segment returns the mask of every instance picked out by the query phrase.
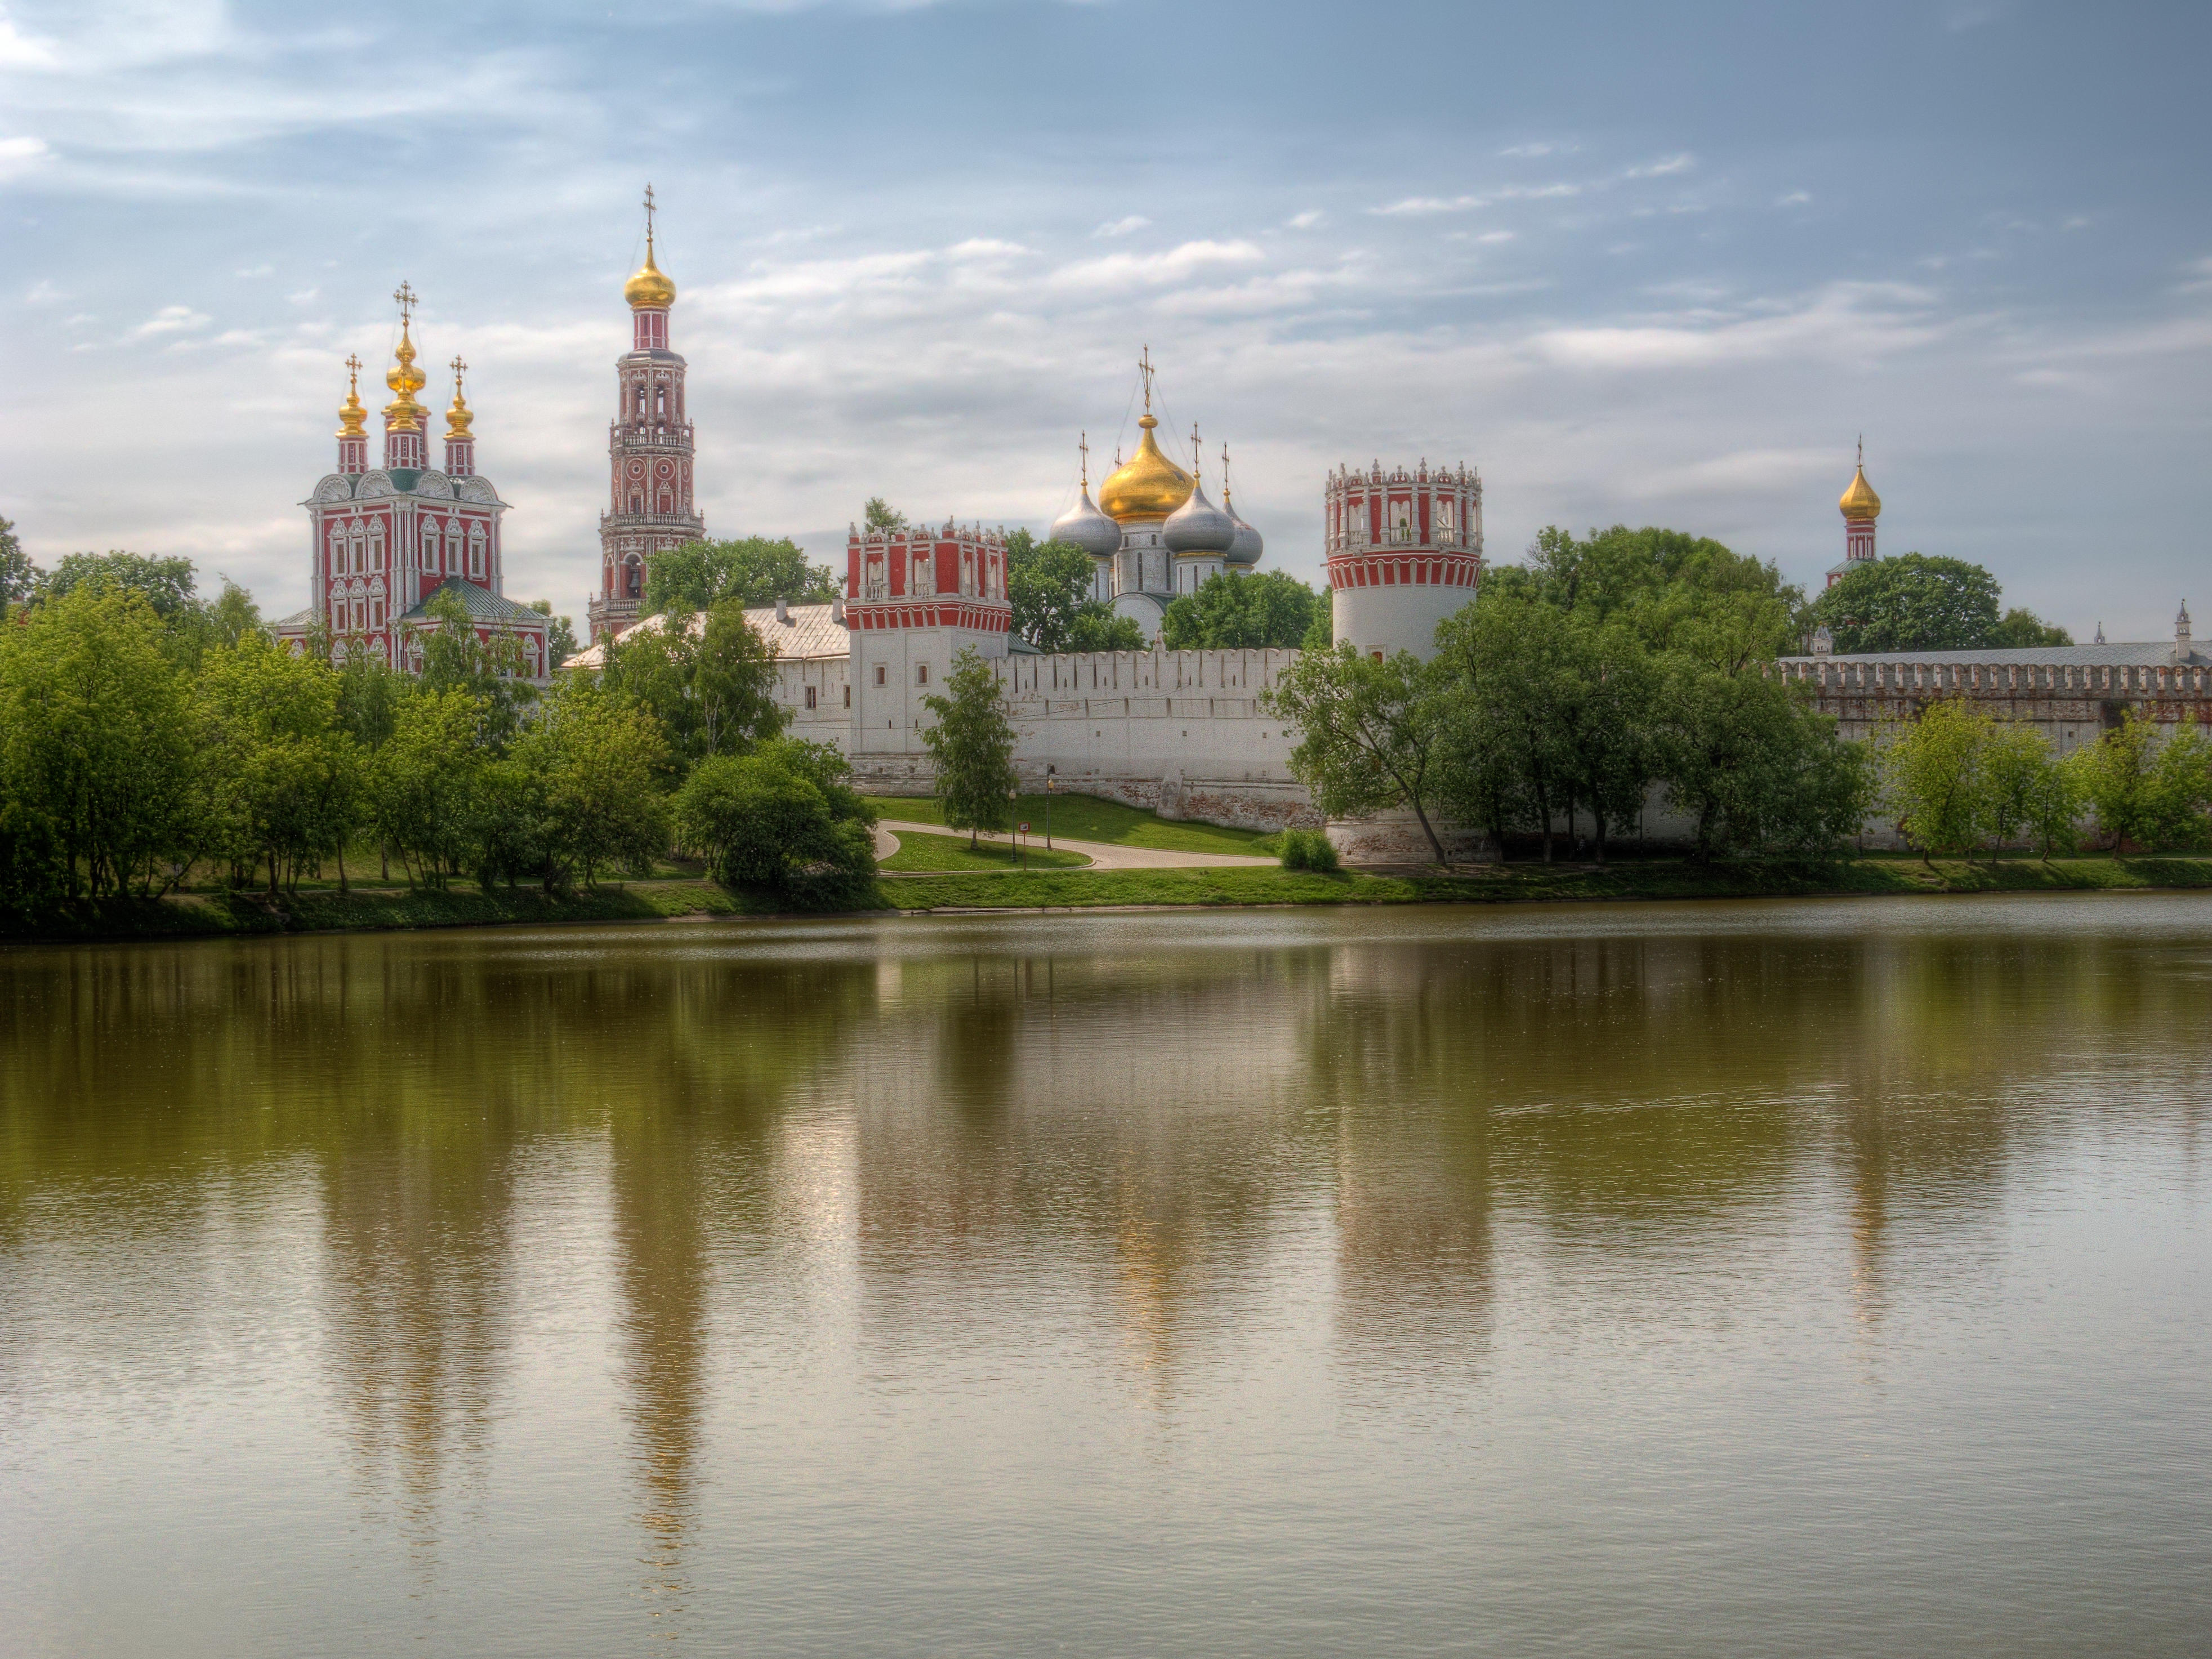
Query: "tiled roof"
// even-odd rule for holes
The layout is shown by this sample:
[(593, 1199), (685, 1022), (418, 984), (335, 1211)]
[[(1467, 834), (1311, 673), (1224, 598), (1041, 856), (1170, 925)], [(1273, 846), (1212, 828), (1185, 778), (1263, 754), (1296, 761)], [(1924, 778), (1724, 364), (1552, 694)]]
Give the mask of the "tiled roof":
[(422, 600), (402, 616), (402, 623), (428, 620), (427, 605), (440, 592), (451, 592), (458, 595), (471, 620), (514, 625), (526, 623), (542, 627), (550, 626), (550, 617), (462, 578), (450, 576), (425, 595)]
[[(847, 657), (850, 650), (848, 624), (835, 617), (840, 607), (830, 603), (787, 605), (786, 621), (778, 622), (775, 606), (747, 608), (744, 616), (781, 660)], [(605, 665), (604, 642), (568, 658), (563, 667), (596, 672)], [(624, 636), (641, 632), (662, 630), (666, 625), (665, 615), (658, 614), (643, 618), (624, 631)], [(704, 632), (704, 612), (692, 615), (688, 627), (694, 635)]]

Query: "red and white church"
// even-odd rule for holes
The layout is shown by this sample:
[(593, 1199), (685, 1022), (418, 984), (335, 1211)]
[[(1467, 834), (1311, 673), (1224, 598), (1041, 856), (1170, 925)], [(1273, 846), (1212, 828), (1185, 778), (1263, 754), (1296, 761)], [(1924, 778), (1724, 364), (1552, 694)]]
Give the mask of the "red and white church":
[(363, 653), (407, 672), (420, 669), (423, 631), (442, 624), (428, 607), (441, 591), (458, 599), (479, 638), (489, 644), (510, 641), (519, 649), (521, 675), (541, 684), (550, 680), (550, 617), (504, 597), (501, 522), (507, 506), (476, 469), (472, 412), (465, 402), (462, 359), (453, 359), (454, 393), (447, 412), (441, 471), (428, 465), (428, 410), (415, 397), (426, 385), (410, 331), (416, 296), (404, 283), (394, 295), (400, 310), (400, 337), (385, 380), (395, 397), (385, 408), (381, 465), (370, 467), (365, 410), (358, 397), (359, 360), (349, 357), (349, 389), (340, 411), (336, 471), (320, 480), (306, 502), (311, 522), (311, 604), (273, 625), (277, 639), (299, 651), (318, 633), (327, 638), (333, 661)]

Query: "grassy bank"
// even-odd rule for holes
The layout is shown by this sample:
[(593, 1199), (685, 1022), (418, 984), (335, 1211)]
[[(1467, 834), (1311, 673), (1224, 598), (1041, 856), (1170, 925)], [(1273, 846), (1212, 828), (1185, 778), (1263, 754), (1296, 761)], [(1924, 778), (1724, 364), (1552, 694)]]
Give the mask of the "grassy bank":
[(1058, 849), (1047, 851), (1039, 838), (1033, 837), (1026, 849), (1018, 851), (1004, 841), (981, 841), (971, 851), (969, 836), (897, 830), (899, 850), (893, 857), (878, 860), (878, 869), (892, 872), (931, 872), (1017, 871), (1024, 868), (1081, 868), (1091, 862), (1086, 855)]
[[(1623, 862), (1601, 870), (1583, 866), (1522, 864), (1437, 874), (1312, 873), (1267, 868), (951, 872), (901, 876), (878, 884), (879, 907), (909, 911), (1061, 908), (1419, 903), (2212, 889), (2212, 860), (2199, 858), (2105, 858), (1964, 863), (1877, 856), (1832, 861), (1765, 862), (1704, 866), (1661, 860)], [(383, 890), (307, 892), (275, 904), (246, 896), (191, 896), (64, 908), (33, 919), (0, 920), (0, 933), (16, 939), (81, 940), (666, 919), (775, 913), (785, 907), (696, 878), (639, 881), (559, 896), (458, 884), (444, 892)]]
[[(1155, 812), (1091, 796), (1055, 793), (1051, 799), (1049, 822), (1054, 836), (1157, 850), (1261, 855), (1273, 853), (1273, 839), (1255, 832), (1202, 823), (1163, 820)], [(938, 824), (944, 823), (942, 803), (931, 797), (869, 797), (866, 803), (879, 817), (903, 822)], [(1033, 837), (1041, 846), (1048, 822), (1046, 797), (1026, 794), (1013, 803), (1010, 823), (1030, 822)]]

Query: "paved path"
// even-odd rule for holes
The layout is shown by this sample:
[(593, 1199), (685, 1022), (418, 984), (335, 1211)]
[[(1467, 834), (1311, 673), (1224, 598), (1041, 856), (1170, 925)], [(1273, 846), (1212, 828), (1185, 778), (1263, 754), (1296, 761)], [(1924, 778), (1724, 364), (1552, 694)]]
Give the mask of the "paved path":
[[(1275, 858), (1142, 848), (1054, 836), (1053, 849), (1079, 853), (1091, 858), (1091, 868), (1105, 870), (1219, 866), (1243, 867), (1274, 867), (1280, 862)], [(878, 859), (896, 852), (896, 832), (948, 835), (957, 833), (939, 825), (882, 819), (875, 830)], [(1039, 834), (1031, 837), (1032, 844), (1042, 850), (1044, 838)], [(988, 836), (985, 839), (1003, 843), (1004, 838)]]

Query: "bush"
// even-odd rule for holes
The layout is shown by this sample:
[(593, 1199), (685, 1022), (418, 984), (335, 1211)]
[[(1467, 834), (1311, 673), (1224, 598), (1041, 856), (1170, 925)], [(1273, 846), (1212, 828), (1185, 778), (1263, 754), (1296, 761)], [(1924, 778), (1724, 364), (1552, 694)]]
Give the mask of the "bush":
[(870, 817), (848, 787), (843, 758), (827, 746), (778, 738), (743, 756), (714, 756), (699, 763), (675, 798), (677, 824), (686, 843), (702, 854), (714, 878), (729, 886), (765, 890), (788, 902), (826, 905), (856, 902), (872, 887), (875, 866)]
[(1285, 830), (1279, 837), (1280, 860), (1285, 869), (1334, 873), (1340, 865), (1336, 848), (1322, 830)]

